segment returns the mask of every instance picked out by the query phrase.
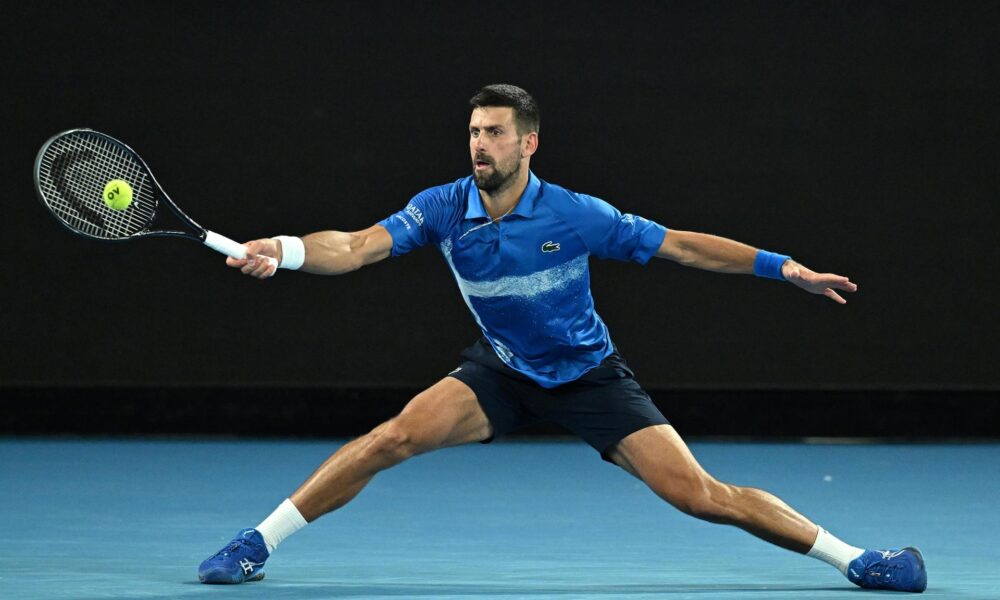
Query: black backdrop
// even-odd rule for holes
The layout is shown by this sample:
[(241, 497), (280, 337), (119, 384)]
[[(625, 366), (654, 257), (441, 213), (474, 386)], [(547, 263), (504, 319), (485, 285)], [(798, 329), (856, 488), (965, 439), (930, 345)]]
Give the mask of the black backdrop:
[(108, 245), (79, 239), (59, 228), (34, 197), (30, 172), (37, 147), (56, 131), (85, 125), (119, 137), (142, 154), (169, 194), (202, 224), (238, 239), (325, 229), (360, 230), (403, 206), (414, 192), (467, 175), (467, 98), (484, 83), (513, 82), (533, 92), (542, 107), (541, 147), (531, 166), (539, 176), (673, 227), (711, 232), (792, 255), (812, 268), (849, 274), (862, 288), (844, 307), (775, 282), (700, 272), (657, 260), (647, 266), (594, 261), (593, 280), (598, 309), (644, 384), (653, 389), (1000, 389), (998, 362), (997, 142), (1000, 131), (1000, 4), (983, 2), (541, 2), (523, 3), (217, 2), (7, 3), (2, 30), (4, 234), (0, 239), (0, 330), (4, 351), (0, 379), (4, 387), (203, 386), (357, 388), (425, 386), (450, 370), (477, 333), (441, 257), (431, 248), (335, 279), (284, 272), (266, 283), (243, 278), (208, 249), (174, 239)]

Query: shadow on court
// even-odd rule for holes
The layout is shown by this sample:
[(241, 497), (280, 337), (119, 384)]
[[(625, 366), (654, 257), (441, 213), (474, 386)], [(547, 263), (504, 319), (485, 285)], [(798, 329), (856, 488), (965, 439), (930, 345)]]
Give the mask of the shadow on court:
[[(364, 585), (337, 583), (296, 583), (266, 580), (260, 584), (248, 584), (260, 589), (269, 598), (443, 598), (466, 597), (497, 598), (530, 598), (543, 597), (598, 598), (606, 597), (625, 598), (643, 596), (704, 595), (711, 598), (733, 594), (737, 597), (768, 597), (779, 595), (798, 598), (813, 597), (822, 593), (865, 592), (844, 586), (837, 587), (761, 584), (685, 584), (681, 583), (656, 585), (647, 584), (575, 585), (559, 585), (444, 583), (429, 584), (411, 583)], [(209, 587), (197, 582), (184, 582), (188, 584)], [(167, 598), (173, 595), (166, 594), (158, 597)]]

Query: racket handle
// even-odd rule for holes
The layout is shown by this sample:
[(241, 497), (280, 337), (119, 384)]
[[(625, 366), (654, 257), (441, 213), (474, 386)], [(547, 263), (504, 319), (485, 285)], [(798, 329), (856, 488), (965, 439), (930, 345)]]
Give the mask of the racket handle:
[(206, 229), (203, 243), (207, 246), (221, 253), (236, 259), (246, 259), (246, 249), (244, 245), (226, 237)]
[[(244, 245), (224, 236), (206, 229), (203, 243), (207, 246), (221, 253), (236, 259), (246, 259), (246, 249)], [(269, 263), (276, 264), (276, 259), (269, 257), (264, 257)]]

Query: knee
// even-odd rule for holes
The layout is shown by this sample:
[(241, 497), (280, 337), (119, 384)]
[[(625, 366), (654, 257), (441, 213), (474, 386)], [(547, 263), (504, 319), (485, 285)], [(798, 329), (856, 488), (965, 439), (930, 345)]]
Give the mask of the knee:
[(714, 523), (728, 523), (732, 521), (732, 500), (736, 492), (735, 487), (707, 476), (682, 487), (680, 490), (674, 490), (667, 498), (670, 503), (683, 512), (696, 518)]
[(396, 418), (384, 423), (368, 434), (369, 440), (367, 446), (371, 452), (384, 457), (391, 462), (401, 462), (429, 449), (416, 432)]

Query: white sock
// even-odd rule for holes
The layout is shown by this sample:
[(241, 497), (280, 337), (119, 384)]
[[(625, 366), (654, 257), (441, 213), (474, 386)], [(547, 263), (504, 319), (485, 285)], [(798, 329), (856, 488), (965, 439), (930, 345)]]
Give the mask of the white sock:
[(261, 533), (269, 553), (273, 553), (279, 544), (290, 535), (308, 524), (290, 499), (285, 499), (267, 518), (256, 527), (257, 531)]
[(820, 527), (816, 540), (812, 548), (806, 555), (823, 561), (837, 568), (846, 576), (849, 563), (861, 555), (865, 550), (847, 544)]

